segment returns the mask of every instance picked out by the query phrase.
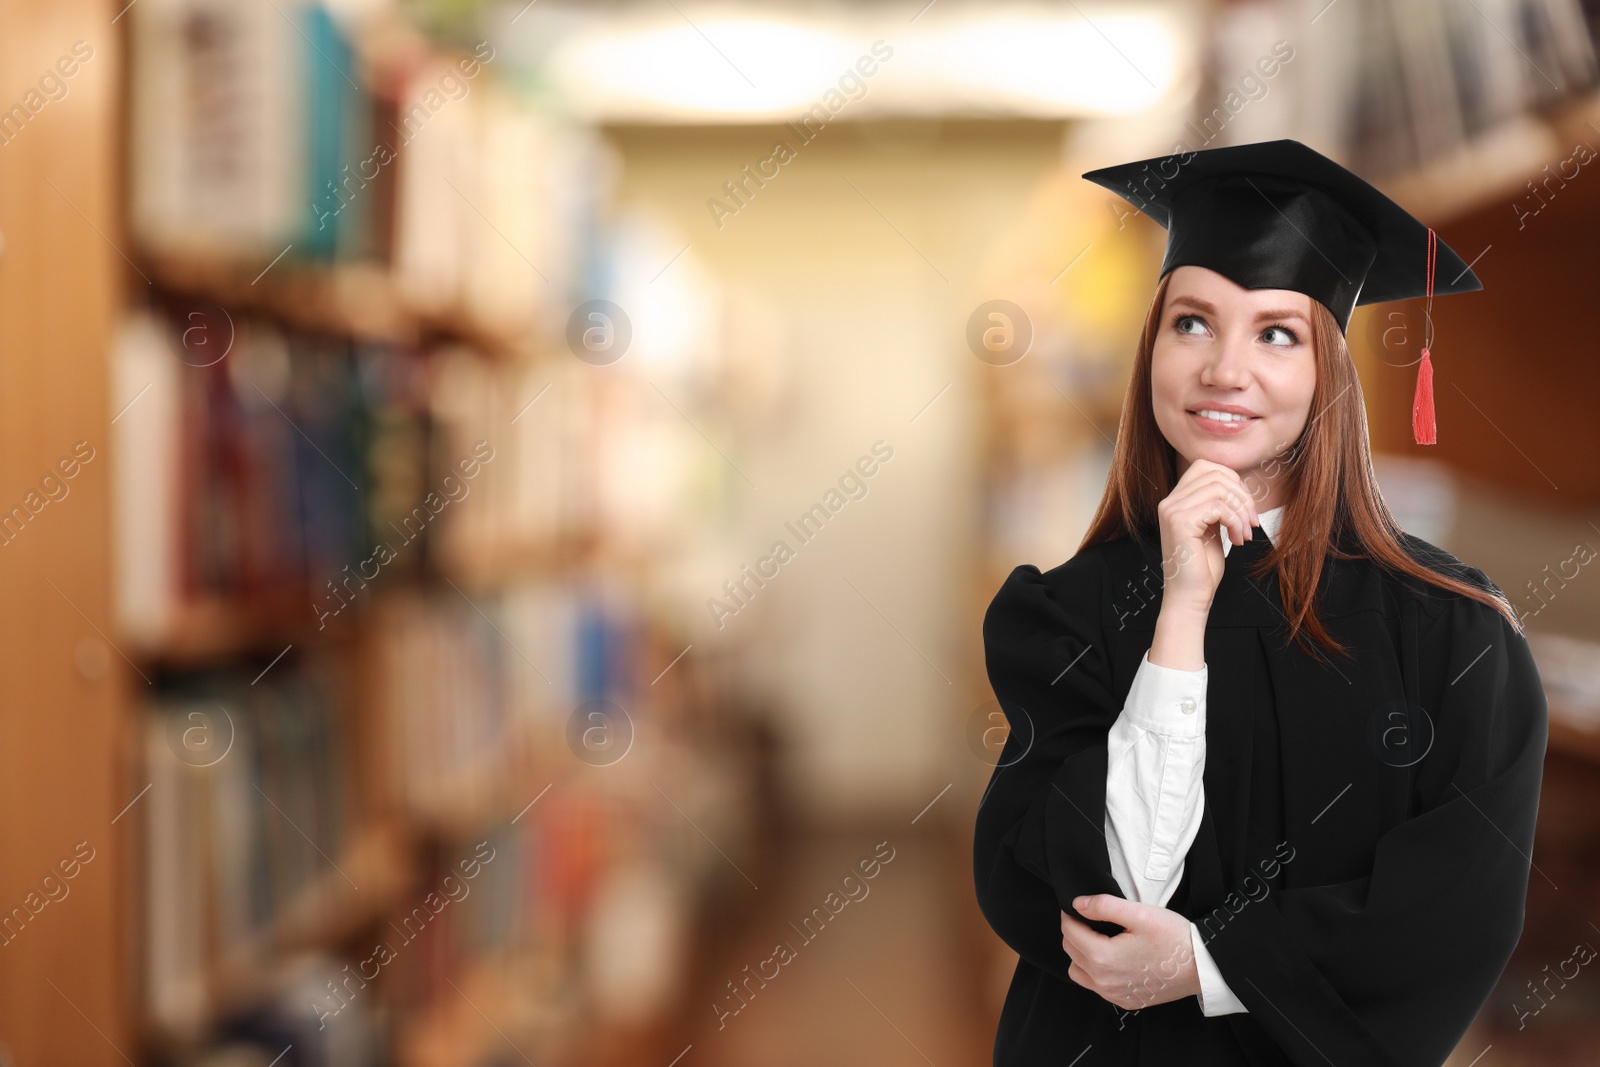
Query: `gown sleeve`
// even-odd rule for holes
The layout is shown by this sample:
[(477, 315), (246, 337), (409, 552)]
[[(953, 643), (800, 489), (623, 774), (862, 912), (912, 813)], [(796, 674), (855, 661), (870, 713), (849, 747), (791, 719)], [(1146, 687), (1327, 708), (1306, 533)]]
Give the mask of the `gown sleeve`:
[(1521, 935), (1547, 733), (1547, 700), (1526, 640), (1499, 612), (1468, 597), (1452, 597), (1419, 626), (1410, 604), (1401, 625), (1414, 634), (1420, 701), (1432, 728), (1432, 744), (1410, 770), (1412, 814), (1377, 840), (1369, 874), (1347, 881), (1279, 890), (1218, 922), (1197, 915), (1212, 954), (1231, 987), (1296, 1064), (1356, 1063), (1410, 1067), (1443, 1063), (1490, 995)]
[[(1078, 895), (1104, 893), (1123, 895), (1111, 872), (1104, 822), (1108, 730), (1118, 714), (1102, 632), (1101, 609), (1109, 582), (1104, 564), (1096, 556), (1080, 554), (1045, 576), (1032, 564), (1014, 568), (990, 604), (983, 623), (986, 670), (1010, 731), (975, 820), (974, 871), (979, 908), (993, 929), (1022, 959), (1068, 982), (1069, 959), (1062, 946), (1061, 911), (1082, 919), (1070, 904)], [(1107, 935), (1122, 930), (1115, 924), (1093, 921), (1089, 924)]]

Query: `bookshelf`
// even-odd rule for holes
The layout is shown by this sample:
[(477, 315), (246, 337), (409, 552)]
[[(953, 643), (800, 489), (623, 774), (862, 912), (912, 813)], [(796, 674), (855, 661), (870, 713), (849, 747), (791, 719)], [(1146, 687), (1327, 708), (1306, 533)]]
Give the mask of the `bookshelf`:
[[(30, 16), (71, 44), (75, 19), (101, 33), (73, 82), (74, 121), (31, 126), (0, 157), (8, 485), (28, 485), (54, 469), (72, 488), (6, 546), (7, 589), (40, 613), (7, 616), (5, 654), (24, 715), (6, 716), (5, 778), (11, 809), (37, 815), (7, 829), (0, 885), (16, 903), (69, 876), (70, 895), (36, 914), (0, 959), (0, 1063), (266, 1064), (292, 1043), (304, 1062), (428, 1064), (668, 1062), (678, 1052), (683, 990), (763, 866), (767, 754), (726, 654), (686, 649), (686, 625), (655, 592), (675, 550), (667, 533), (694, 501), (659, 495), (649, 517), (618, 508), (624, 384), (565, 350), (565, 316), (610, 269), (604, 156), (591, 132), (526, 101), (490, 44), (428, 37), (393, 10), (353, 22), (316, 3), (186, 4), (144, 0), (107, 31), (99, 6), (36, 4)], [(17, 34), (0, 47), (17, 70), (35, 62)]]

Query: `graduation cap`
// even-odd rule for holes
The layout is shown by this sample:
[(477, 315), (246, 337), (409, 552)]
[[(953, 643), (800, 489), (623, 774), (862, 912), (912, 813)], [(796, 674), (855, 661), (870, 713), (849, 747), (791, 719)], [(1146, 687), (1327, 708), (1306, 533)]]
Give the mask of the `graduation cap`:
[(1149, 158), (1090, 171), (1081, 176), (1122, 197), (1169, 231), (1161, 277), (1180, 265), (1204, 266), (1244, 287), (1284, 289), (1304, 293), (1327, 307), (1344, 333), (1354, 306), (1426, 296), (1428, 328), (1419, 368), (1413, 411), (1414, 440), (1422, 444), (1436, 443), (1430, 354), (1432, 297), (1481, 290), (1484, 286), (1464, 261), (1431, 230), (1358, 175), (1297, 141), (1284, 139)]

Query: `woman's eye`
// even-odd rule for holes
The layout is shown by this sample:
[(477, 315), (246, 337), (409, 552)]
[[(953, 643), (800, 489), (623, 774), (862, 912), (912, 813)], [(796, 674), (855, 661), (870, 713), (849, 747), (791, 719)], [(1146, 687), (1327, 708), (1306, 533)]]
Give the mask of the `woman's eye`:
[(1274, 325), (1267, 328), (1263, 333), (1263, 337), (1270, 337), (1273, 333), (1281, 334), (1287, 339), (1282, 342), (1267, 341), (1270, 344), (1278, 344), (1284, 347), (1292, 346), (1298, 343), (1298, 336), (1289, 328), (1278, 325)]
[(1174, 327), (1180, 334), (1192, 332), (1185, 329), (1185, 324), (1189, 322), (1199, 323), (1200, 319), (1196, 316), (1191, 314), (1184, 314), (1178, 316), (1174, 321)]

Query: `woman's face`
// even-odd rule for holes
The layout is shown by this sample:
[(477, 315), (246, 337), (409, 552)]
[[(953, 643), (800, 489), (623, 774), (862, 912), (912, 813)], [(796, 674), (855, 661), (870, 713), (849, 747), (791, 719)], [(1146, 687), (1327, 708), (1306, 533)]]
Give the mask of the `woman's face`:
[[(1281, 476), (1269, 476), (1262, 466), (1280, 475), (1289, 449), (1307, 423), (1317, 372), (1311, 334), (1311, 297), (1291, 290), (1245, 288), (1207, 268), (1185, 265), (1173, 271), (1152, 353), (1152, 402), (1158, 427), (1177, 453), (1179, 477), (1196, 458), (1210, 460), (1238, 471), (1262, 512), (1281, 505), (1286, 495)], [(1244, 414), (1244, 421), (1218, 422), (1200, 412)]]

